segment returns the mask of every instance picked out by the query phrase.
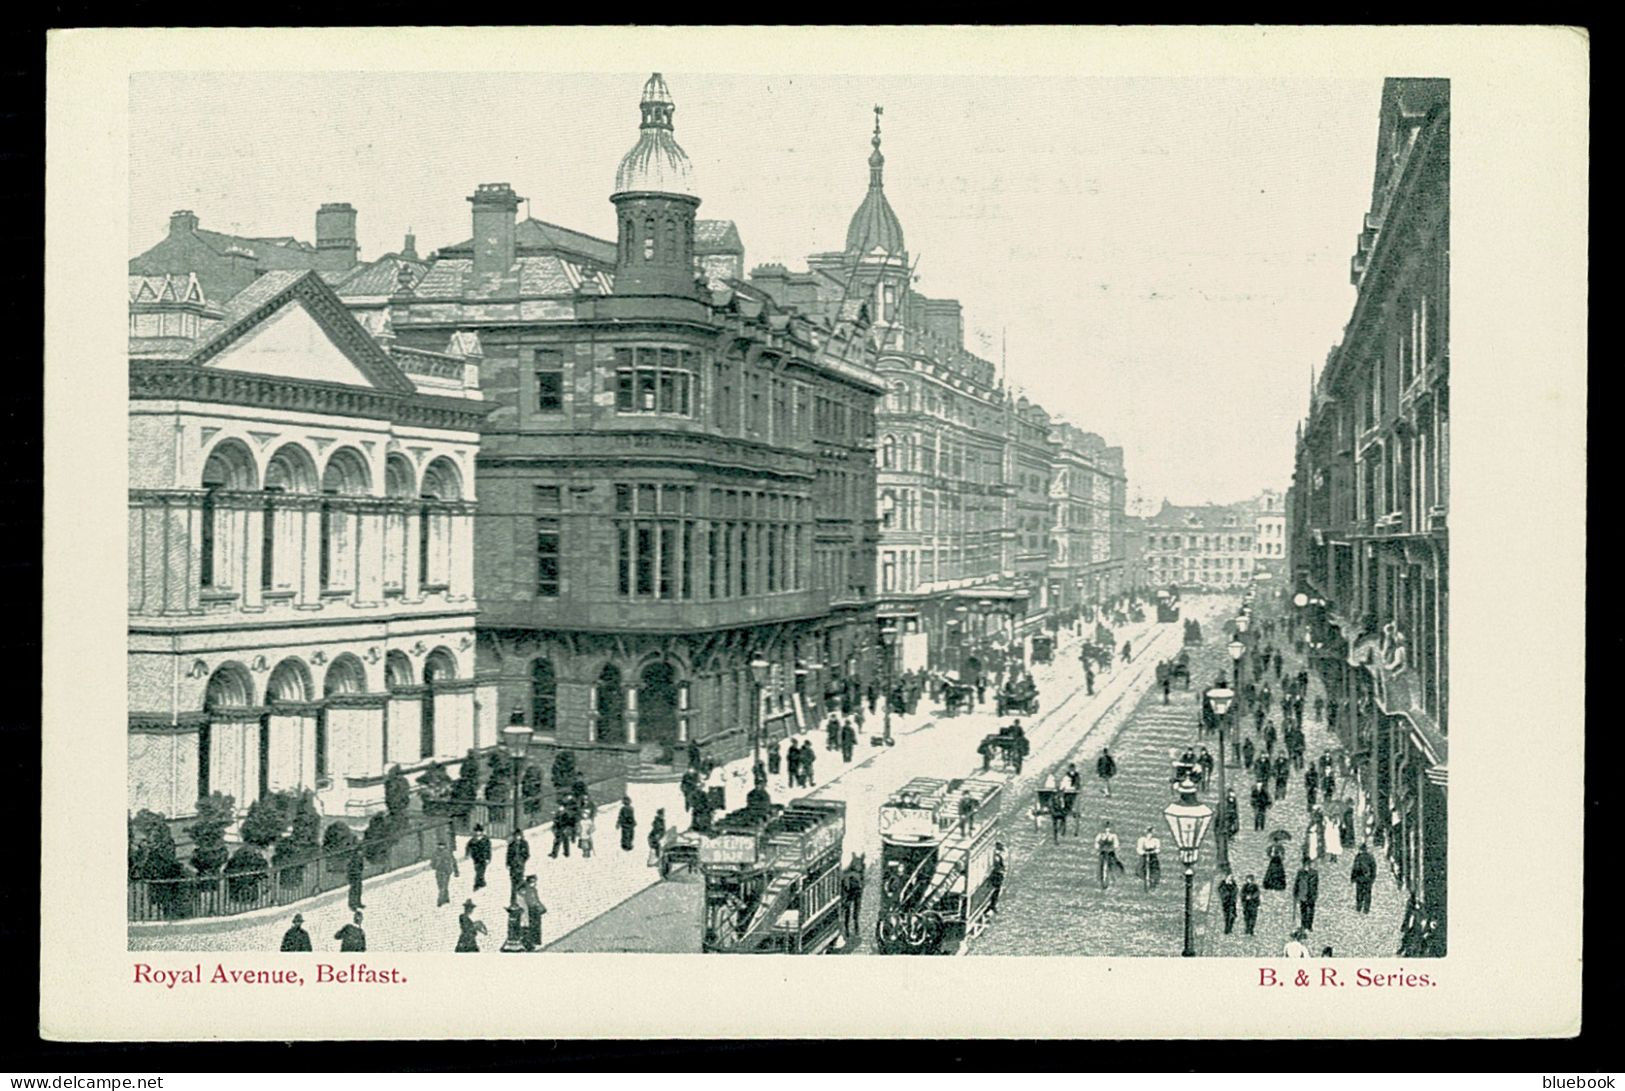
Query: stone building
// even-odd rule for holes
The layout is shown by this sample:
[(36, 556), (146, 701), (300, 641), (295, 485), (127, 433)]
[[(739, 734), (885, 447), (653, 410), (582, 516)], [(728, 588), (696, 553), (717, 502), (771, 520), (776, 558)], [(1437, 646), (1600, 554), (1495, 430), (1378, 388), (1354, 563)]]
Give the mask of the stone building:
[[(212, 297), (198, 272), (136, 275), (129, 278), (129, 809), (191, 815), (200, 796), (223, 791), (242, 809), (268, 791), (310, 787), (328, 815), (360, 815), (382, 806), (382, 777), (390, 764), (412, 771), (495, 740), (495, 707), (475, 700), (473, 541), (475, 461), (481, 415), (478, 340), (450, 334), (433, 350), (386, 349), (364, 330), (317, 271), (288, 267), (259, 274), (242, 286), (214, 269), (223, 297)], [(178, 245), (163, 260), (181, 265), (190, 251)]]
[(1157, 588), (1176, 586), (1194, 589), (1241, 588), (1251, 580), (1255, 561), (1256, 513), (1252, 502), (1230, 505), (1174, 506), (1165, 500), (1159, 512), (1146, 520), (1145, 566), (1150, 583)]
[(1048, 576), (1049, 593), (1055, 606), (1062, 609), (1098, 603), (1126, 590), (1126, 482), (1122, 448), (1108, 447), (1102, 438), (1065, 422), (1056, 422), (1051, 428), (1054, 474), (1051, 483), (1051, 557)]
[(1257, 577), (1283, 581), (1288, 572), (1286, 554), (1286, 495), (1278, 490), (1264, 490), (1252, 502), (1255, 509), (1254, 568)]
[(391, 298), (391, 331), (399, 344), (442, 345), (454, 330), (477, 330), (483, 346), (482, 387), (490, 404), (479, 462), (481, 505), (478, 526), (479, 668), (491, 677), (505, 707), (521, 707), (545, 747), (571, 749), (591, 777), (671, 764), (690, 742), (721, 760), (749, 751), (761, 723), (770, 742), (795, 724), (811, 725), (874, 656), (874, 403), (883, 389), (873, 369), (873, 352), (860, 319), (803, 314), (737, 277), (744, 251), (731, 222), (696, 220), (700, 199), (688, 157), (674, 139), (672, 97), (658, 73), (643, 87), (639, 136), (614, 175), (617, 240), (605, 241), (532, 220), (515, 223), (520, 197), (505, 183), (481, 185), (472, 196), (472, 239), (440, 250), (423, 277)]
[(1358, 293), (1352, 316), (1313, 388), (1308, 417), (1299, 430), (1289, 522), (1294, 584), (1307, 600), (1304, 623), (1332, 698), (1339, 732), (1357, 767), (1357, 787), (1373, 840), (1437, 926), (1441, 954), (1445, 919), (1448, 747), (1449, 249), (1449, 81), (1405, 78), (1384, 81), (1371, 202), (1350, 267)]
[(1050, 484), (1055, 473), (1055, 451), (1050, 442), (1051, 420), (1042, 406), (1020, 395), (1006, 398), (1006, 426), (1009, 437), (1005, 520), (1007, 549), (1001, 565), (1028, 594), (1025, 615), (1016, 622), (1016, 633), (1024, 636), (1041, 629), (1052, 608), (1048, 571), (1052, 549), (1053, 524), (1049, 496)]

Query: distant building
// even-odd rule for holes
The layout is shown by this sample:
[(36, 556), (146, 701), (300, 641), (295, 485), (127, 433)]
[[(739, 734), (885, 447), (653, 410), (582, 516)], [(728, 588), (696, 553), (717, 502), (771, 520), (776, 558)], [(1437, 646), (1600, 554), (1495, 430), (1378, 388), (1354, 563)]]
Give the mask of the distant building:
[(474, 541), (475, 463), (481, 416), (478, 339), (451, 333), (433, 350), (387, 349), (364, 329), (317, 271), (276, 268), (234, 291), (212, 298), (197, 272), (129, 277), (129, 401), (128, 806), (173, 817), (191, 815), (200, 796), (223, 791), (242, 809), (270, 791), (311, 788), (327, 815), (361, 815), (382, 807), (384, 771), (393, 764), (412, 772), (496, 741), (492, 709), (479, 712), (474, 693)]
[(1225, 589), (1242, 587), (1252, 579), (1255, 562), (1256, 511), (1253, 504), (1176, 506), (1164, 501), (1161, 509), (1145, 523), (1145, 564), (1149, 580), (1154, 587), (1176, 586), (1193, 589)]
[(1354, 788), (1372, 840), (1436, 926), (1442, 955), (1446, 905), (1449, 667), (1449, 355), (1450, 105), (1448, 80), (1399, 78), (1384, 82), (1370, 211), (1365, 216), (1349, 271), (1359, 294), (1341, 343), (1332, 350), (1313, 389), (1307, 418), (1300, 427), (1289, 513), (1289, 550), (1295, 587), (1307, 599), (1304, 632), (1314, 642), (1341, 738), (1357, 772)]
[(1275, 580), (1284, 580), (1287, 575), (1286, 495), (1276, 490), (1265, 490), (1251, 502), (1255, 508), (1254, 565), (1255, 574)]

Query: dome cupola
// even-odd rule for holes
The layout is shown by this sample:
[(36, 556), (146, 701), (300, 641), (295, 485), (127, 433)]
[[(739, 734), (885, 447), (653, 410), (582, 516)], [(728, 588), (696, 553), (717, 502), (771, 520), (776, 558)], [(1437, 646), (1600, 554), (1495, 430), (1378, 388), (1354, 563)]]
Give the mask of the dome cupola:
[(641, 120), (639, 138), (634, 146), (622, 159), (616, 172), (614, 193), (661, 193), (696, 197), (690, 160), (674, 139), (672, 117), (676, 106), (661, 73), (654, 73), (645, 84), (640, 102)]
[(906, 250), (902, 225), (886, 198), (883, 189), (884, 156), (881, 150), (880, 118), (884, 110), (878, 104), (875, 108), (876, 121), (871, 143), (873, 150), (869, 158), (870, 176), (869, 187), (864, 199), (850, 221), (846, 242), (847, 255), (860, 256), (873, 252), (877, 248), (889, 256), (902, 256)]

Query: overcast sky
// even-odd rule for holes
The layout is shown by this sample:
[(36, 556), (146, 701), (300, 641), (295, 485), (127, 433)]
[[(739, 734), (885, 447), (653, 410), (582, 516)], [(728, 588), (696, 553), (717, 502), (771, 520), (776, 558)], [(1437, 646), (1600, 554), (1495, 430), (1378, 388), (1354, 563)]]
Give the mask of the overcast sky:
[[(1009, 380), (1059, 415), (1124, 447), (1131, 499), (1229, 502), (1290, 481), (1293, 428), (1306, 406), (1309, 375), (1340, 337), (1354, 300), (1347, 264), (1370, 197), (1381, 81), (708, 75), (668, 70), (678, 140), (693, 160), (703, 217), (737, 221), (750, 267), (771, 260), (802, 268), (805, 254), (838, 248), (865, 189), (873, 104), (882, 104), (887, 194), (902, 223), (922, 294), (964, 302), (968, 347), (997, 362), (1006, 338)], [(162, 238), (172, 209), (192, 208), (207, 229), (312, 240), (317, 205), (344, 200), (356, 205), (362, 258), (397, 249), (410, 226), (423, 253), (470, 237), (468, 196), (479, 182), (508, 181), (529, 201), (530, 215), (613, 239), (611, 191), (615, 165), (636, 140), (639, 94), (647, 72), (621, 74), (141, 74), (131, 80), (130, 254)]]

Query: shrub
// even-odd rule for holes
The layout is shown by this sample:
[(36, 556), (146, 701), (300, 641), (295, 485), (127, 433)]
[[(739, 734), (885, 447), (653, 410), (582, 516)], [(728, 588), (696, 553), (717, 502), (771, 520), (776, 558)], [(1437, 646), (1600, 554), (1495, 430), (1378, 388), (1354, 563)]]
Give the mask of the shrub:
[(373, 814), (365, 830), (362, 840), (362, 849), (367, 860), (374, 862), (382, 862), (387, 860), (390, 850), (396, 839), (396, 831), (388, 815), (382, 812)]
[(178, 858), (175, 844), (167, 819), (149, 810), (142, 810), (129, 821), (130, 841), (130, 878), (134, 880), (157, 880), (147, 887), (149, 900), (166, 918), (178, 915), (183, 904), (186, 884), (176, 881), (187, 877), (187, 868)]
[(521, 778), (520, 789), (525, 812), (533, 819), (540, 815), (542, 808), (542, 799), (544, 788), (542, 773), (539, 767), (533, 764), (526, 764)]
[(355, 849), (358, 843), (356, 835), (346, 823), (340, 821), (328, 826), (323, 835), (321, 845), (323, 855), (329, 858), (328, 867), (330, 871), (344, 874), (347, 855)]
[(567, 749), (559, 749), (556, 753), (552, 764), (551, 775), (551, 781), (556, 791), (562, 793), (577, 777), (578, 773), (575, 753)]
[(453, 791), (453, 781), (441, 763), (437, 761), (431, 764), (419, 777), (417, 782), (425, 801), (439, 803), (450, 799)]
[(225, 868), (228, 896), (235, 901), (251, 901), (259, 897), (268, 880), (268, 866), (265, 858), (257, 848), (245, 844), (231, 857)]
[(386, 811), (393, 831), (404, 830), (410, 821), (411, 789), (399, 765), (391, 766), (386, 776), (384, 784), (384, 791)]
[(289, 833), (277, 843), (274, 858), (276, 865), (285, 869), (282, 876), (289, 884), (297, 884), (303, 881), (305, 871), (299, 866), (316, 857), (321, 848), (321, 818), (315, 807), (313, 793), (306, 791), (297, 795)]
[(470, 814), (479, 795), (480, 771), (480, 762), (476, 753), (471, 749), (464, 759), (457, 780), (451, 785), (451, 813), (460, 818), (465, 818)]
[(229, 855), (224, 836), (233, 819), (235, 802), (232, 797), (217, 792), (198, 800), (196, 820), (187, 830), (194, 842), (193, 867), (201, 877), (209, 877), (218, 873), (225, 865)]
[(247, 844), (264, 849), (275, 843), (286, 831), (292, 812), (290, 793), (277, 793), (260, 798), (250, 805), (240, 827), (241, 838)]
[(488, 802), (500, 804), (511, 800), (513, 785), (511, 773), (511, 759), (502, 754), (493, 754), (491, 758), (491, 771), (484, 790), (484, 797)]

